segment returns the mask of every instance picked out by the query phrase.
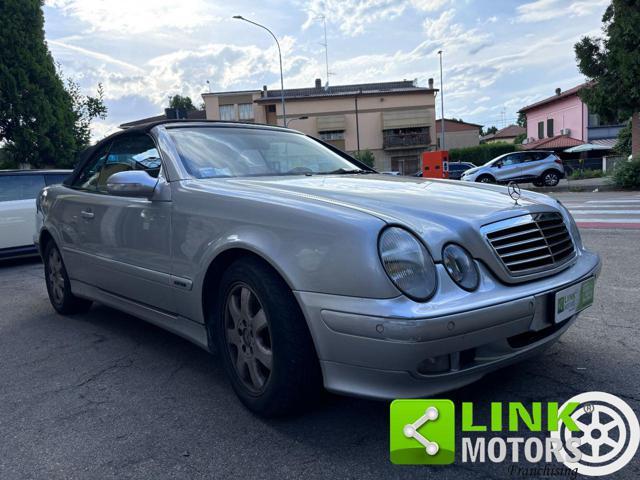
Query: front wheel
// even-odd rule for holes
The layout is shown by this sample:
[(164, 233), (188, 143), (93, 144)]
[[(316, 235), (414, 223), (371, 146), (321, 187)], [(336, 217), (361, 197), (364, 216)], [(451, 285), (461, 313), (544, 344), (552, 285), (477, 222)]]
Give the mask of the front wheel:
[(482, 176), (478, 177), (476, 181), (480, 183), (495, 183), (495, 179), (489, 175), (480, 175)]
[(551, 187), (557, 186), (560, 180), (560, 175), (557, 171), (549, 170), (542, 175), (542, 182), (544, 186)]
[(223, 275), (216, 311), (218, 318), (213, 319), (214, 333), (226, 372), (237, 395), (248, 409), (263, 416), (278, 416), (294, 413), (314, 403), (321, 391), (322, 379), (319, 364), (311, 336), (304, 317), (289, 287), (270, 267), (255, 259), (241, 259), (232, 264)]
[(45, 247), (44, 256), (45, 281), (49, 298), (52, 305), (57, 312), (61, 314), (67, 314), (82, 313), (88, 311), (93, 302), (75, 296), (71, 291), (69, 278), (62, 257), (58, 248), (51, 240)]

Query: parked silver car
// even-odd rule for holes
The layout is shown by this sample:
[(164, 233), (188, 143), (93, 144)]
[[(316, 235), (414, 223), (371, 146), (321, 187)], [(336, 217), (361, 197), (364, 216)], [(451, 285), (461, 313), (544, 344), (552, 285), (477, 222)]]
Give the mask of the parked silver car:
[(482, 166), (469, 169), (462, 175), (461, 180), (485, 183), (506, 183), (513, 181), (522, 183), (531, 182), (538, 186), (546, 186), (551, 187), (556, 186), (565, 175), (564, 167), (561, 159), (552, 152), (544, 151), (527, 151), (509, 153), (499, 156)]
[(600, 263), (598, 256), (584, 249), (576, 225), (566, 208), (548, 196), (527, 192), (515, 201), (502, 186), (380, 175), (338, 150), (290, 129), (229, 123), (172, 121), (137, 127), (116, 134), (97, 144), (64, 185), (44, 188), (38, 199), (36, 240), (44, 260), (46, 285), (53, 308), (63, 314), (86, 311), (94, 300), (139, 317), (185, 337), (205, 349), (218, 352), (235, 391), (248, 408), (263, 415), (284, 414), (310, 405), (323, 386), (330, 391), (373, 398), (420, 397), (459, 387), (535, 353), (557, 340), (591, 302)]

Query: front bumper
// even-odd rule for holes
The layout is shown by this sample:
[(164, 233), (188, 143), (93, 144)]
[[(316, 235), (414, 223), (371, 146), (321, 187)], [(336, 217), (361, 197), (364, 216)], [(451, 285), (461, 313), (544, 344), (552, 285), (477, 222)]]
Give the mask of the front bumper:
[(582, 280), (600, 274), (600, 260), (597, 255), (583, 250), (571, 266), (558, 274), (523, 284), (505, 286), (480, 264), (482, 281), (478, 290), (470, 294), (461, 290), (450, 279), (442, 267), (438, 264), (439, 290), (430, 302), (416, 303), (404, 297), (389, 299), (370, 299), (338, 296), (307, 292), (295, 292), (309, 325), (321, 364), (326, 388), (337, 393), (380, 399), (422, 397), (457, 388), (477, 380), (489, 372), (523, 359), (540, 351), (558, 339), (576, 319), (576, 315), (558, 324), (554, 324), (552, 300), (554, 293)]

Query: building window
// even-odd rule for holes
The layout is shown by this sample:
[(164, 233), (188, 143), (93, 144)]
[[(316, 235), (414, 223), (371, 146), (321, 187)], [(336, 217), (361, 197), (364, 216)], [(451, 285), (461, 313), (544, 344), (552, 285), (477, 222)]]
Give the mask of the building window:
[(541, 121), (539, 122), (538, 123), (538, 139), (543, 139), (544, 137), (544, 123), (545, 122)]
[(254, 118), (253, 104), (249, 103), (245, 103), (243, 104), (238, 104), (239, 114), (239, 119), (242, 120), (250, 120)]
[(321, 140), (342, 140), (345, 138), (343, 129), (338, 131), (327, 131), (321, 132), (320, 131), (319, 136)]
[(551, 138), (552, 137), (554, 136), (554, 120), (552, 119), (547, 119), (547, 137)]
[(235, 110), (234, 105), (221, 105), (219, 108), (219, 114), (220, 120), (223, 120), (232, 121), (236, 120), (235, 114)]

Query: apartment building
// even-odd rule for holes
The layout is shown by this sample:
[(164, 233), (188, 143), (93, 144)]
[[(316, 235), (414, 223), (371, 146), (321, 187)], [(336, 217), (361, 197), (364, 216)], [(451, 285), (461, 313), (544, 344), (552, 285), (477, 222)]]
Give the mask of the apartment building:
[[(349, 153), (368, 150), (375, 155), (375, 168), (381, 171), (392, 170), (411, 175), (419, 170), (419, 157), (423, 151), (436, 149), (435, 120), (435, 97), (437, 92), (431, 79), (427, 87), (418, 87), (415, 81), (401, 81), (329, 86), (323, 87), (319, 78), (311, 88), (284, 89), (287, 126), (326, 141)], [(207, 119), (245, 121), (284, 126), (280, 90), (269, 90), (266, 86), (261, 90), (253, 90), (206, 93), (202, 95), (205, 105)]]

